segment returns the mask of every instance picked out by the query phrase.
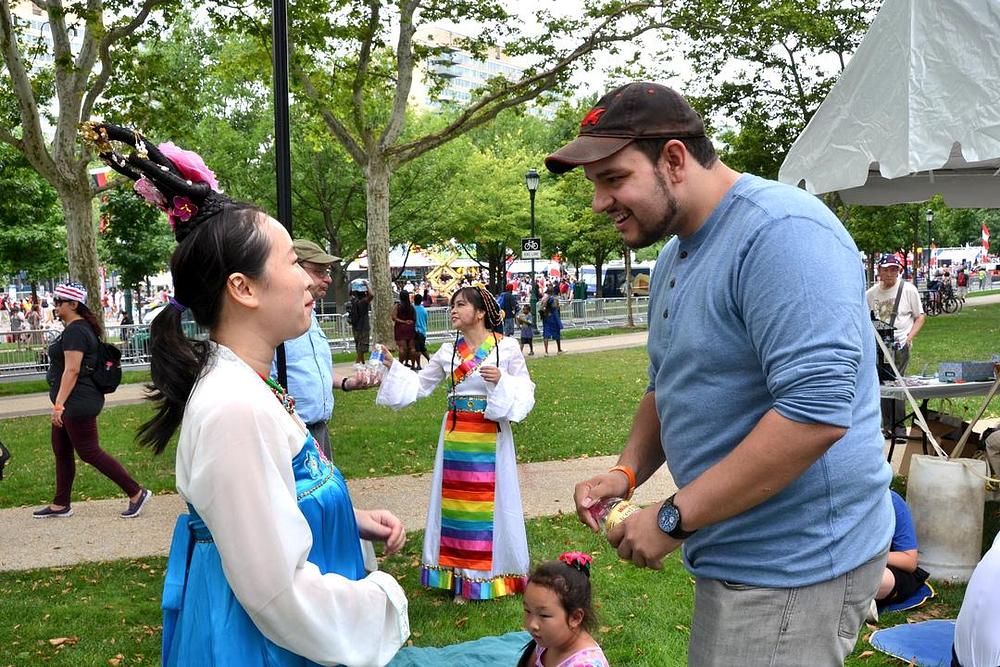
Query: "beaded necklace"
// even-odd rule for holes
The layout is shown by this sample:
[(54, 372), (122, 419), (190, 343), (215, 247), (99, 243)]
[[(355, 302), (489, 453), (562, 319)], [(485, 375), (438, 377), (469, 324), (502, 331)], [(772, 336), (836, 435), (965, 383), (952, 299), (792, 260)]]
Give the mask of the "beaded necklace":
[(487, 336), (476, 350), (472, 350), (464, 337), (459, 340), (456, 347), (458, 355), (462, 360), (461, 364), (453, 371), (452, 376), (453, 386), (460, 383), (473, 371), (480, 366), (496, 345), (501, 334)]
[(295, 406), (295, 399), (283, 389), (279, 383), (272, 378), (263, 376), (259, 372), (258, 375), (270, 389), (284, 409), (290, 414), (294, 414)]

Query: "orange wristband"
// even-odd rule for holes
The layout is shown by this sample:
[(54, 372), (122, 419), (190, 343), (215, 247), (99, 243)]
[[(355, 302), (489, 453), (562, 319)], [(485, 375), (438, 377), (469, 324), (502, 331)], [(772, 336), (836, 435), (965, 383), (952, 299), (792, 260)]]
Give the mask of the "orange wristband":
[(65, 407), (61, 404), (57, 403), (53, 405), (53, 411), (60, 412), (64, 411)]
[(609, 472), (613, 472), (617, 471), (623, 473), (627, 478), (629, 487), (625, 497), (626, 500), (631, 498), (636, 488), (637, 484), (635, 472), (630, 467), (622, 465), (617, 465), (609, 469)]

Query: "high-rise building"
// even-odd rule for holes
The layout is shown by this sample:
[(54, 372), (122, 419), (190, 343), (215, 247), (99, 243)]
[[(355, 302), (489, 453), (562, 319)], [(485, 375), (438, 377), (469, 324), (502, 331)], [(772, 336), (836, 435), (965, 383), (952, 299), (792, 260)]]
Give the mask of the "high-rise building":
[[(20, 2), (15, 1), (12, 8), (12, 14), (15, 22), (24, 23), (26, 28), (18, 38), (26, 63), (32, 68), (51, 66), (54, 62), (54, 49), (48, 14), (45, 9), (33, 2), (25, 0)], [(67, 19), (70, 24), (67, 31), (70, 45), (74, 58), (82, 49), (84, 27), (82, 21), (74, 16), (68, 16)], [(30, 46), (39, 43), (44, 44), (44, 48), (33, 54), (29, 54)]]
[[(420, 44), (443, 47), (442, 52), (420, 63), (416, 70), (410, 96), (411, 103), (427, 108), (435, 108), (449, 102), (465, 105), (472, 101), (472, 91), (481, 87), (491, 78), (501, 76), (514, 80), (519, 80), (524, 70), (498, 49), (491, 48), (484, 60), (461, 48), (460, 41), (464, 35), (439, 27), (429, 27), (419, 30), (414, 40)], [(431, 95), (430, 72), (446, 80), (444, 87), (435, 99)]]

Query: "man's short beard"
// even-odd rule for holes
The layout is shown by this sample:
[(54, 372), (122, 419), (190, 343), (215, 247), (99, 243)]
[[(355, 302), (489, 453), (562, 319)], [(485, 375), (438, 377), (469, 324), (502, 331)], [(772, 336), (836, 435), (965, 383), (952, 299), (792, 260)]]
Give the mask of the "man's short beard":
[(658, 168), (654, 168), (654, 175), (657, 185), (658, 194), (666, 200), (667, 210), (654, 227), (648, 228), (637, 225), (639, 237), (635, 242), (624, 241), (629, 248), (638, 249), (650, 246), (657, 242), (666, 238), (673, 233), (679, 212), (679, 205), (677, 200), (670, 190), (665, 178)]

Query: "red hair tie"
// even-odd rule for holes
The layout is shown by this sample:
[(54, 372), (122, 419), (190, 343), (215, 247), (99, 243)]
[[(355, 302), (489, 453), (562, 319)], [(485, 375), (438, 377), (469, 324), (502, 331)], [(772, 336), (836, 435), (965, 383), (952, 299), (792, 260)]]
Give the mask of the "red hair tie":
[(563, 552), (559, 557), (559, 560), (567, 565), (576, 569), (582, 572), (589, 577), (591, 564), (593, 559), (589, 554), (577, 551)]

